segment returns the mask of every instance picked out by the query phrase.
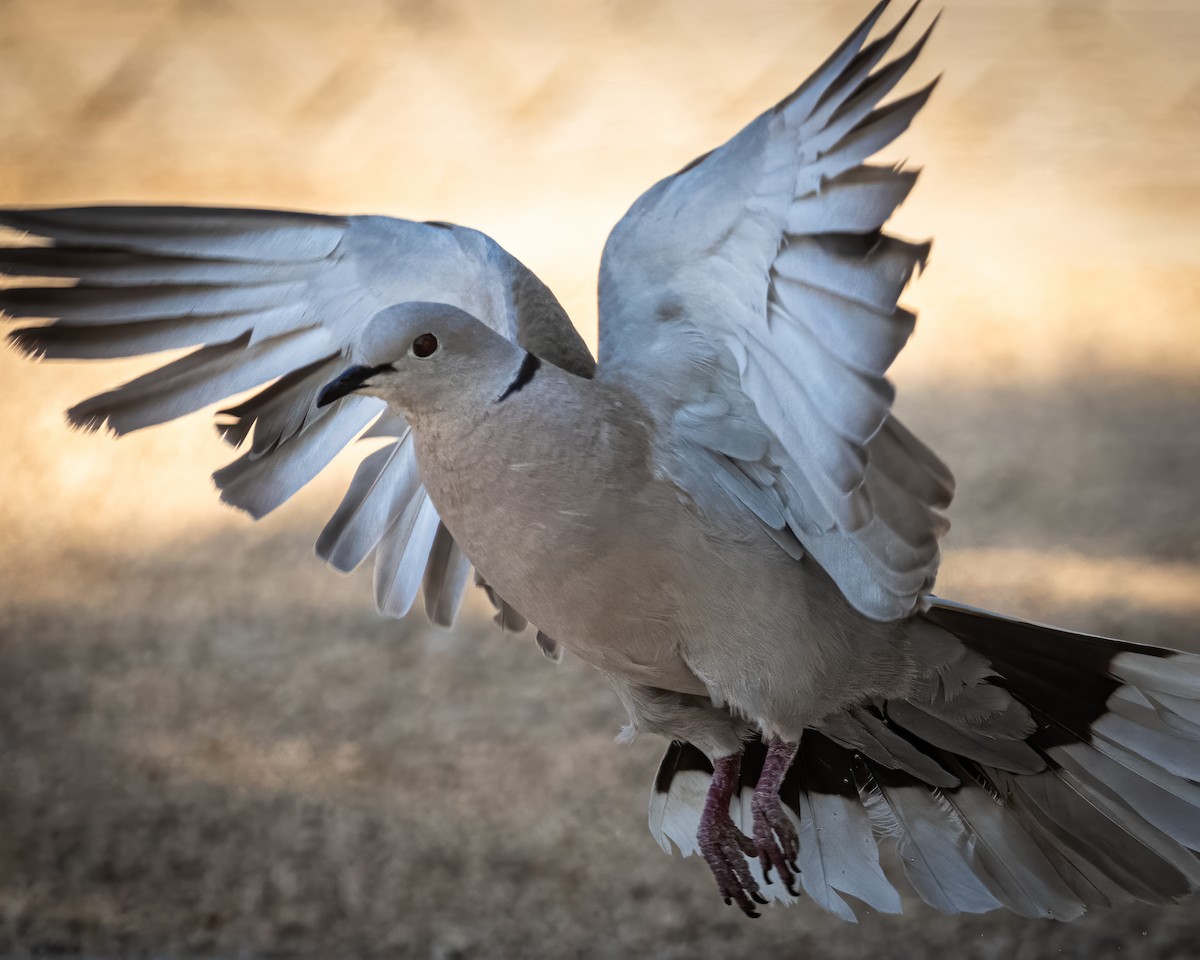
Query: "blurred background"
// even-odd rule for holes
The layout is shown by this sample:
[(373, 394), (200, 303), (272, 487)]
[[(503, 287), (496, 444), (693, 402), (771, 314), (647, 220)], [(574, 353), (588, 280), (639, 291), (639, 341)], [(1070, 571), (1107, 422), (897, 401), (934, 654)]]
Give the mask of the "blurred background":
[[(612, 745), (623, 714), (600, 679), (577, 661), (551, 667), (528, 636), (501, 635), (478, 600), (454, 634), (375, 616), (368, 575), (337, 577), (314, 560), (310, 546), (357, 459), (348, 457), (259, 525), (218, 505), (207, 474), (230, 458), (204, 415), (121, 440), (69, 432), (60, 411), (146, 365), (33, 364), (0, 353), (0, 862), (0, 955), (189, 957), (748, 957), (888, 957), (1195, 956), (1196, 907), (1110, 911), (1067, 926), (1000, 915), (946, 919), (914, 900), (901, 918), (862, 914), (853, 928), (804, 905), (750, 922), (720, 904), (703, 863), (665, 858), (647, 834), (643, 812), (661, 744)], [(960, 480), (939, 593), (1078, 629), (1200, 650), (1200, 162), (1200, 8), (1191, 0), (950, 0), (908, 89), (944, 70), (943, 83), (912, 131), (883, 156), (926, 168), (897, 225), (906, 237), (936, 237), (932, 263), (906, 298), (921, 313), (916, 335), (895, 371), (902, 416), (954, 466)], [(866, 0), (589, 0), (2, 0), (0, 13), (0, 203), (135, 201), (263, 205), (461, 221), (489, 232), (547, 281), (594, 345), (596, 268), (605, 233), (642, 189), (728, 137), (798, 83), (867, 10)]]

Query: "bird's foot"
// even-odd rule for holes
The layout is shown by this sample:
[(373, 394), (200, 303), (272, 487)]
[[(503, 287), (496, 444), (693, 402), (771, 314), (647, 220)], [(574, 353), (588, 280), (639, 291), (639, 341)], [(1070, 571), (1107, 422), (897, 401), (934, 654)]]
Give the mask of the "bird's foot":
[(710, 785), (697, 836), (699, 849), (715, 878), (721, 895), (727, 904), (735, 903), (747, 916), (756, 918), (760, 915), (753, 905), (766, 903), (749, 869), (748, 859), (759, 855), (754, 842), (743, 834), (733, 822), (729, 812), (730, 802), (739, 784), (741, 754), (718, 759), (714, 763), (714, 775)]
[(762, 897), (757, 884), (750, 872), (747, 857), (755, 857), (756, 851), (754, 843), (740, 831), (727, 814), (718, 818), (702, 817), (698, 838), (700, 851), (712, 872), (726, 904), (734, 903), (749, 917), (756, 918), (760, 915), (752, 904), (767, 904), (767, 900)]
[(756, 790), (751, 805), (753, 820), (753, 841), (765, 880), (769, 879), (772, 868), (777, 871), (780, 881), (792, 896), (800, 896), (794, 885), (798, 870), (796, 863), (799, 851), (798, 837), (793, 824), (787, 816), (777, 793), (772, 795)]
[(780, 881), (792, 896), (799, 896), (795, 886), (799, 841), (794, 825), (784, 809), (778, 792), (798, 750), (798, 743), (772, 737), (768, 742), (768, 752), (751, 803), (753, 822), (753, 840), (765, 879), (769, 879), (772, 868), (777, 871)]

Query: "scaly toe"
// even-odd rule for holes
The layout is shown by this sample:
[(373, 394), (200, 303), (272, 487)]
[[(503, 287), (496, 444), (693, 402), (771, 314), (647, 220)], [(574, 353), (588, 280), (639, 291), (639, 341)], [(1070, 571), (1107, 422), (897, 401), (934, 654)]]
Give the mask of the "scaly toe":
[(786, 814), (777, 796), (763, 798), (756, 796), (752, 803), (754, 841), (764, 877), (769, 878), (772, 869), (777, 871), (781, 881), (791, 896), (798, 896), (795, 886), (796, 874), (796, 862), (799, 850), (798, 839), (794, 826)]
[(756, 918), (760, 916), (753, 903), (766, 904), (750, 871), (746, 855), (753, 856), (756, 849), (753, 844), (727, 817), (723, 822), (702, 825), (698, 838), (700, 850), (715, 878), (721, 895), (727, 904), (735, 904), (749, 917)]

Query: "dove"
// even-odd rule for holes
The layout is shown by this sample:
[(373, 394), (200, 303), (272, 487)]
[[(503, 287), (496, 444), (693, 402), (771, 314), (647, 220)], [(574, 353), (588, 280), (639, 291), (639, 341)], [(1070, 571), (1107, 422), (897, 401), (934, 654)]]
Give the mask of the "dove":
[(895, 416), (888, 371), (916, 324), (899, 299), (930, 247), (889, 235), (884, 226), (915, 185), (918, 171), (869, 161), (909, 127), (935, 85), (887, 100), (923, 48), (932, 25), (905, 51), (887, 60), (913, 10), (871, 40), (887, 2), (880, 3), (801, 86), (713, 151), (648, 189), (611, 232), (600, 264), (600, 347), (595, 361), (551, 292), (493, 239), (463, 226), (388, 218), (186, 206), (6, 209), (0, 221), (43, 242), (0, 249), (0, 270), (14, 278), (65, 278), (74, 282), (0, 289), (0, 306), (10, 317), (50, 319), (11, 332), (14, 347), (40, 359), (108, 359), (189, 347), (193, 351), (69, 410), (72, 425), (127, 434), (257, 389), (219, 414), (221, 437), (245, 452), (214, 476), (222, 499), (258, 518), (282, 505), (357, 436), (387, 439), (362, 461), (343, 500), (317, 541), (317, 555), (344, 572), (374, 556), (375, 598), (383, 615), (405, 616), (419, 595), (432, 622), (451, 625), (474, 575), (513, 630), (530, 624), (548, 657), (570, 651), (606, 676), (629, 716), (620, 739), (653, 734), (670, 741), (651, 790), (650, 830), (662, 848), (704, 858), (725, 901), (756, 917), (760, 905), (808, 896), (818, 907), (853, 922), (855, 901), (882, 912), (901, 911), (900, 891), (881, 865), (880, 848), (893, 847), (908, 887), (947, 914), (1006, 908), (1024, 916), (1072, 920), (1093, 907), (1178, 901), (1200, 886), (1200, 657), (1171, 649), (1072, 633), (955, 603), (932, 593), (955, 480), (947, 466)]

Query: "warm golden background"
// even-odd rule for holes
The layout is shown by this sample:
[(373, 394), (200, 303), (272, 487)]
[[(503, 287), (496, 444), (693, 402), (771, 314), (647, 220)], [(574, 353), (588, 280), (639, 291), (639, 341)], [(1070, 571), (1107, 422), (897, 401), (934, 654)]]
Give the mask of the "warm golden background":
[[(620, 709), (599, 680), (577, 662), (553, 670), (527, 638), (501, 637), (479, 611), (453, 636), (429, 630), (419, 614), (398, 625), (375, 617), (368, 576), (340, 578), (319, 568), (309, 545), (347, 477), (347, 463), (259, 526), (217, 505), (206, 474), (230, 457), (203, 416), (121, 440), (68, 433), (60, 412), (73, 402), (132, 374), (139, 364), (33, 366), (7, 351), (0, 358), (0, 578), (0, 953), (115, 956), (724, 957), (1181, 957), (1195, 954), (1196, 906), (1099, 914), (1069, 927), (1008, 917), (944, 918), (916, 902), (902, 919), (867, 914), (855, 929), (804, 906), (750, 923), (720, 904), (702, 863), (668, 860), (647, 836), (642, 815), (659, 744), (613, 747)], [(941, 593), (1076, 627), (1200, 650), (1200, 67), (1200, 9), (1193, 0), (951, 0), (912, 83), (946, 71), (928, 111), (890, 156), (927, 168), (900, 219), (905, 234), (937, 237), (933, 262), (908, 299), (922, 311), (917, 336), (897, 369), (902, 411), (957, 469), (960, 480)], [(0, 15), (0, 203), (192, 200), (451, 219), (486, 229), (550, 283), (594, 343), (594, 275), (605, 233), (641, 189), (722, 140), (797, 83), (866, 10), (866, 1), (562, 0), (4, 0)]]

